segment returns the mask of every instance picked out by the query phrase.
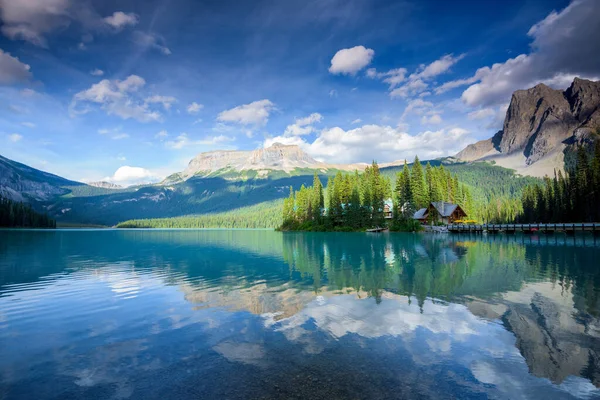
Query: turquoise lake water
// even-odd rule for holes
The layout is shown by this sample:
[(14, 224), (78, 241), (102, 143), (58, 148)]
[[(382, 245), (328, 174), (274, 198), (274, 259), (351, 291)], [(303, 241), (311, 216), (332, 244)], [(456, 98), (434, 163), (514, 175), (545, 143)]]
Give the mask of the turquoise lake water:
[(90, 230), (12, 231), (0, 231), (0, 399), (261, 399), (265, 398), (300, 399), (547, 399), (600, 398), (600, 237), (554, 235), (504, 236), (331, 233), (283, 233), (253, 230)]

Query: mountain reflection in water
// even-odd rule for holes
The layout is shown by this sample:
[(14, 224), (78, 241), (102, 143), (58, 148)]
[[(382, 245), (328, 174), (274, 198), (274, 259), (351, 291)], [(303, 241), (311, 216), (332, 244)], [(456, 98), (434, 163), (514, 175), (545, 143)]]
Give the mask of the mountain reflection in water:
[(61, 397), (152, 398), (168, 397), (279, 398), (301, 397), (322, 398), (592, 398), (600, 395), (600, 243), (591, 236), (439, 236), (404, 234), (332, 234), (221, 230), (187, 231), (91, 231), (0, 231), (0, 348), (6, 349), (0, 362), (0, 398), (21, 398), (35, 392), (37, 398)]

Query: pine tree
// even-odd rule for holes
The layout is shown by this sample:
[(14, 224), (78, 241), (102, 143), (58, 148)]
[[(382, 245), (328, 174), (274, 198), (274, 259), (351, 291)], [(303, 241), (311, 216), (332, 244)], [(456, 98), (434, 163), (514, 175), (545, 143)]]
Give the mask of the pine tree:
[(412, 167), (410, 183), (412, 193), (413, 203), (416, 209), (419, 209), (427, 206), (427, 195), (424, 181), (423, 170), (417, 155), (416, 156)]

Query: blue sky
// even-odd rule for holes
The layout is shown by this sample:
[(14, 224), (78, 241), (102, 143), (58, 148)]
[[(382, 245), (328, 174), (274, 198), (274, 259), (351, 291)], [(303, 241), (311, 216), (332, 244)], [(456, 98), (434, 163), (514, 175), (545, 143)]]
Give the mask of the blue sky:
[(575, 75), (595, 79), (600, 76), (600, 5), (596, 0), (566, 1), (355, 1), (351, 0), (291, 1), (144, 1), (0, 0), (0, 155), (76, 180), (108, 179), (121, 184), (155, 180), (182, 169), (196, 153), (218, 149), (256, 149), (275, 142), (298, 144), (317, 159), (335, 163), (379, 161), (384, 162), (418, 156), (423, 159), (452, 155), (474, 141), (490, 137), (501, 125), (512, 91), (543, 82), (564, 90)]

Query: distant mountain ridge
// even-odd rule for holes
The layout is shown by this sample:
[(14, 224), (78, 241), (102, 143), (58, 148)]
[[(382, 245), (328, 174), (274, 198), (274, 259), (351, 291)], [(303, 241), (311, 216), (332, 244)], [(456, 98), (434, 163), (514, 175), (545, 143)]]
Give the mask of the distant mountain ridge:
[(119, 185), (110, 182), (102, 181), (98, 181), (94, 182), (87, 182), (87, 185), (100, 188), (111, 189), (123, 189), (123, 187)]
[(314, 159), (295, 145), (286, 145), (279, 143), (274, 143), (271, 147), (248, 151), (228, 151), (220, 150), (201, 153), (192, 159), (185, 170), (181, 173), (183, 178), (187, 178), (197, 175), (209, 175), (210, 173), (228, 168), (236, 171), (251, 170), (278, 170), (289, 172), (296, 168), (310, 168), (315, 169), (326, 168), (327, 164), (318, 161)]
[(83, 185), (82, 183), (77, 182), (66, 179), (53, 174), (38, 170), (21, 163), (0, 156), (0, 196), (16, 201), (45, 201), (68, 193), (70, 191), (64, 187)]
[(594, 141), (600, 128), (600, 83), (576, 77), (570, 87), (564, 91), (553, 89), (543, 84), (539, 84), (527, 90), (518, 90), (513, 94), (504, 120), (503, 129), (497, 132), (492, 138), (469, 145), (454, 157), (464, 161), (487, 160), (496, 162), (502, 166), (515, 169), (522, 174), (537, 176), (552, 175), (554, 169), (563, 169), (565, 161), (575, 146), (580, 144), (587, 145)]

